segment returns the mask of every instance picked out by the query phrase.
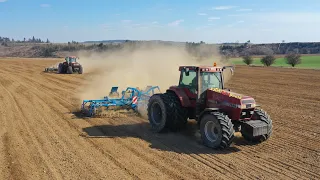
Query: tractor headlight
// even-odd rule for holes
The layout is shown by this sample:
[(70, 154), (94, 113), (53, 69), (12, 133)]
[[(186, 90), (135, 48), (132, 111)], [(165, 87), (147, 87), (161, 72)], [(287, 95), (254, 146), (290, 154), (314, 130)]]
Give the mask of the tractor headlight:
[(247, 103), (249, 104), (241, 104), (241, 109), (255, 108), (256, 104), (254, 103), (250, 104), (252, 103)]

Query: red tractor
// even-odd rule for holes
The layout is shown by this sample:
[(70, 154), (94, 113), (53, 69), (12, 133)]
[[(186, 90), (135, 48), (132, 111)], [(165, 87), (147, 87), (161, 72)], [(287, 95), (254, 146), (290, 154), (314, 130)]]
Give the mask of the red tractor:
[(150, 97), (147, 108), (149, 121), (151, 125), (151, 129), (155, 132), (162, 132), (166, 129), (177, 131), (184, 127), (189, 119), (195, 119), (198, 123), (202, 140), (205, 145), (211, 148), (218, 149), (229, 147), (233, 140), (235, 132), (240, 132), (245, 140), (255, 143), (259, 143), (268, 139), (272, 133), (272, 121), (267, 113), (260, 108), (252, 97), (246, 96), (232, 92), (224, 87), (224, 80), (223, 73), (227, 68), (231, 68), (231, 72), (233, 76), (234, 67), (230, 66), (219, 67), (215, 66), (179, 66), (180, 76), (179, 84), (176, 86), (172, 86), (162, 94), (155, 94)]
[(75, 72), (79, 72), (77, 73), (81, 74), (83, 73), (83, 69), (82, 65), (78, 62), (77, 61), (78, 57), (72, 56), (68, 56), (65, 58), (65, 62), (61, 63), (59, 63), (58, 68), (58, 72), (56, 73), (61, 74), (73, 74)]

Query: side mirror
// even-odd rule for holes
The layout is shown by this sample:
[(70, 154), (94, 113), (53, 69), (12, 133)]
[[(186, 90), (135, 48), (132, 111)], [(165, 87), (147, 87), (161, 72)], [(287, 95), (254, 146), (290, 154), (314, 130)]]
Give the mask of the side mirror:
[(226, 68), (230, 68), (230, 71), (233, 76), (234, 74), (234, 68), (236, 67), (232, 66), (224, 66), (222, 69), (223, 72)]
[(185, 72), (186, 76), (189, 76), (189, 68), (185, 68)]

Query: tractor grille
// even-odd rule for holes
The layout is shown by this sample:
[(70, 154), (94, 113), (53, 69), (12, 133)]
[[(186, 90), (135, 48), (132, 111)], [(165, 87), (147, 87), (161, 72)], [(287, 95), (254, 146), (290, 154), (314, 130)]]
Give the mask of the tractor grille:
[(254, 109), (244, 109), (241, 111), (241, 115), (240, 118), (243, 119), (250, 118), (254, 111)]

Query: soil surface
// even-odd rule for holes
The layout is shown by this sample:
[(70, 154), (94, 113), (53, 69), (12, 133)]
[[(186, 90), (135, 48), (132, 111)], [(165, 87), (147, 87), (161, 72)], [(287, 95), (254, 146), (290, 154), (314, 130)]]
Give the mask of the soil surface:
[(270, 115), (273, 121), (273, 134), (268, 141), (258, 145), (250, 145), (238, 134), (231, 148), (221, 151), (209, 149), (201, 144), (196, 123), (190, 121), (186, 129), (178, 133), (154, 134), (150, 132), (148, 120), (132, 115), (84, 119), (77, 116), (76, 110), (80, 107), (79, 100), (75, 99), (73, 95), (81, 84), (85, 82), (85, 74), (76, 74), (66, 75), (43, 73), (44, 68), (58, 62), (51, 60), (27, 60), (12, 59), (0, 61), (0, 179), (320, 179), (320, 90), (320, 71), (307, 70), (238, 66), (235, 71), (235, 76), (228, 82), (228, 86), (233, 91), (254, 97), (257, 101)]

